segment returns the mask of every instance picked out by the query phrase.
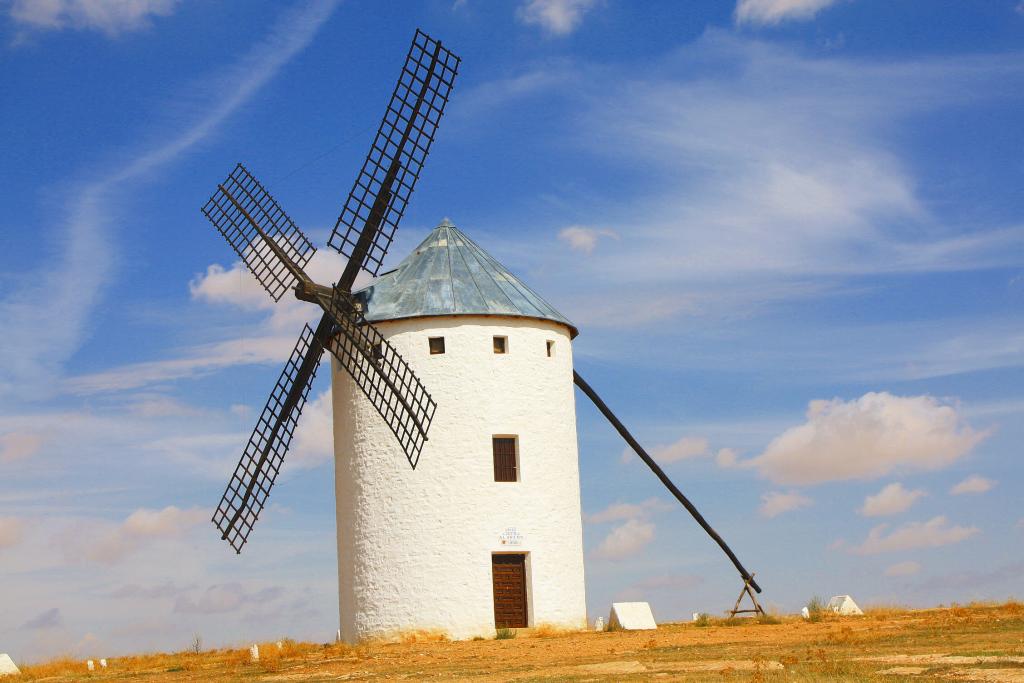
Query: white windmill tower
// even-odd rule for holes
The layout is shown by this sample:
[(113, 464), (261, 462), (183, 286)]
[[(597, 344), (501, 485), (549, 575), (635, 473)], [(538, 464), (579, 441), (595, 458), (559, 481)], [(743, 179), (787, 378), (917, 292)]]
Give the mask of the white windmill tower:
[(354, 294), (365, 316), (403, 357), (439, 404), (419, 466), (414, 472), (378, 414), (341, 367), (333, 372), (341, 632), (348, 642), (418, 629), (435, 629), (457, 638), (493, 634), (495, 627), (523, 627), (546, 624), (575, 629), (586, 625), (580, 498), (571, 339), (578, 333), (571, 323), (446, 219), (395, 269)]
[[(443, 223), (394, 271), (379, 273), (429, 151), (458, 71), (459, 58), (418, 29), (385, 114), (328, 243), (349, 260), (334, 286), (317, 285), (303, 270), (316, 248), (248, 170), (239, 163), (201, 210), (276, 301), (290, 288), (299, 299), (319, 305), (323, 314), (315, 329), (306, 325), (271, 394), (212, 518), (223, 538), (240, 554), (273, 487), (324, 351), (332, 355), (334, 397), (340, 605), (344, 637), (349, 640), (395, 635), (406, 630), (436, 629), (456, 638), (484, 635), (496, 627), (551, 625), (576, 628), (585, 624), (582, 534), (573, 383), (584, 392), (679, 501), (722, 548), (744, 578), (744, 591), (761, 590), (732, 552), (573, 367), (571, 341), (577, 332), (571, 323), (447, 221)], [(353, 295), (352, 286), (361, 269), (379, 278)], [(430, 466), (414, 472), (422, 453), (430, 453)], [(398, 467), (403, 457), (413, 470)]]

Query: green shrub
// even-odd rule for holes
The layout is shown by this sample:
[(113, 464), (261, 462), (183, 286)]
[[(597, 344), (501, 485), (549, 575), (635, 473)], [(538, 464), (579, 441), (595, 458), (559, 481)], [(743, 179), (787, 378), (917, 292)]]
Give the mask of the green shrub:
[(700, 613), (694, 621), (695, 627), (707, 627), (711, 626), (711, 616), (707, 613)]
[(517, 632), (515, 629), (504, 627), (496, 629), (496, 634), (495, 639), (499, 640), (506, 639), (512, 639), (516, 638)]
[(806, 605), (809, 615), (809, 621), (814, 622), (818, 622), (822, 620), (825, 612), (825, 602), (820, 596), (814, 595)]

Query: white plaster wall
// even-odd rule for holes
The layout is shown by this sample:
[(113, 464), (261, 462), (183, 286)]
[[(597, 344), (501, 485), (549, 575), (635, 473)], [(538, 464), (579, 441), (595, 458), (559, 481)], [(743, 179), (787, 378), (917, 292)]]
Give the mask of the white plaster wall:
[[(586, 627), (582, 534), (571, 344), (567, 328), (555, 323), (506, 317), (452, 316), (384, 322), (376, 325), (413, 368), (439, 405), (416, 471), (412, 470), (391, 431), (342, 368), (333, 364), (333, 385), (341, 633), (345, 641), (390, 637), (407, 630), (439, 630), (454, 638), (494, 635), (491, 552), (526, 552), (530, 626), (549, 624), (571, 628)], [(491, 437), (496, 435), (518, 435), (520, 482), (494, 482)], [(508, 527), (516, 527), (524, 539), (519, 547), (502, 546), (499, 535)], [(427, 339), (443, 335), (447, 353), (430, 356)], [(493, 354), (492, 336), (508, 336), (508, 354)], [(555, 340), (554, 358), (546, 355), (546, 340)]]

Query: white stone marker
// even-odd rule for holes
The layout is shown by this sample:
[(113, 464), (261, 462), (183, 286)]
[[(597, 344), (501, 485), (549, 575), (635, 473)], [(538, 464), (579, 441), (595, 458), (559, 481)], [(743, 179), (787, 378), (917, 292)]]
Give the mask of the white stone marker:
[(0, 653), (0, 676), (15, 675), (22, 673), (20, 671), (8, 654), (4, 653)]
[(277, 649), (280, 651), (283, 649), (283, 645), (282, 641), (277, 641), (276, 644)]
[(94, 671), (95, 667), (94, 661), (92, 660), (87, 660), (87, 669), (90, 671)]
[(250, 649), (250, 657), (252, 662), (259, 662), (259, 650), (257, 644), (253, 644)]
[(849, 595), (839, 595), (831, 597), (826, 608), (840, 615), (863, 615), (863, 611), (859, 607)]
[(594, 631), (603, 631), (605, 627), (605, 622), (603, 617), (599, 617), (595, 620)]
[(100, 659), (99, 661), (101, 669), (102, 668), (107, 668), (107, 663), (106, 659)]
[(695, 612), (693, 613), (692, 614), (692, 620), (696, 622), (697, 621), (698, 621), (700, 617), (700, 613), (699, 612)]
[(804, 619), (810, 619), (810, 613), (808, 607), (804, 606), (801, 610), (801, 614)]
[(608, 622), (612, 630), (618, 629), (627, 630), (649, 630), (658, 628), (648, 602), (623, 602), (621, 603), (613, 603)]

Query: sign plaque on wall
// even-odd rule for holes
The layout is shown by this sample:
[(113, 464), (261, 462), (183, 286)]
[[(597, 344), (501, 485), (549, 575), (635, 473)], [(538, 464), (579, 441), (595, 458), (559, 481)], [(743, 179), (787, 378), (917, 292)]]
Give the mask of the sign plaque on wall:
[(516, 527), (507, 527), (499, 536), (501, 545), (516, 546), (521, 545), (523, 537), (522, 536)]

